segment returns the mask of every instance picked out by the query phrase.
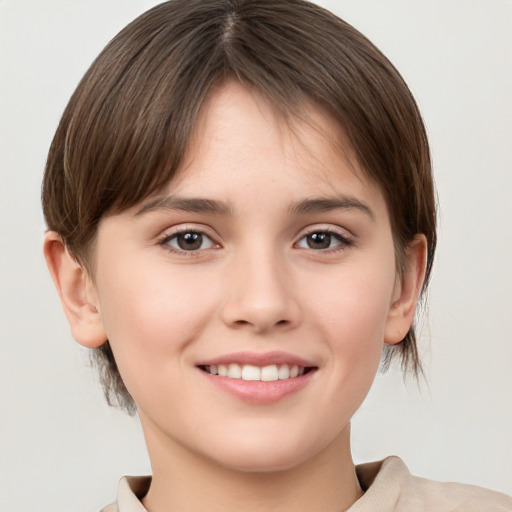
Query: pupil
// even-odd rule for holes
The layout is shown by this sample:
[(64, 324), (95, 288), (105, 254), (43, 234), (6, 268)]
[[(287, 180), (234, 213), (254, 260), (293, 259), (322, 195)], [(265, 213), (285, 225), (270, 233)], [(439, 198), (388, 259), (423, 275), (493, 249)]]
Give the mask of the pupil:
[(187, 250), (191, 250), (200, 249), (202, 242), (202, 235), (199, 233), (186, 233), (178, 236), (177, 242), (180, 249)]
[(326, 249), (330, 247), (331, 241), (331, 235), (328, 233), (313, 233), (307, 236), (308, 246), (313, 249)]

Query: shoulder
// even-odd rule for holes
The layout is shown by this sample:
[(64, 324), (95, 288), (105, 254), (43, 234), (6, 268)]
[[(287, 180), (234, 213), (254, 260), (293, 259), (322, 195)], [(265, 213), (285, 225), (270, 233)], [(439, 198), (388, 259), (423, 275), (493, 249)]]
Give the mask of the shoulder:
[(146, 494), (148, 492), (151, 481), (151, 477), (141, 477), (125, 476), (119, 481), (116, 502), (105, 507), (99, 512), (147, 512), (140, 501)]
[(118, 512), (117, 504), (115, 503), (113, 503), (101, 509), (100, 512)]
[(416, 512), (512, 512), (512, 498), (500, 493), (475, 486), (448, 482), (438, 482), (413, 476), (400, 458), (396, 457), (389, 457), (383, 461), (357, 466), (357, 474), (365, 494), (350, 510), (350, 512), (363, 512), (371, 510), (378, 510), (384, 512), (408, 512), (412, 510)]

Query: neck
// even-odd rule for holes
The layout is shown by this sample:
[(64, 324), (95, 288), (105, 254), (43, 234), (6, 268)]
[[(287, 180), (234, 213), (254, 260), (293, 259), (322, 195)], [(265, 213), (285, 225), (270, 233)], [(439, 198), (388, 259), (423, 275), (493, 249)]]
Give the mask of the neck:
[(319, 454), (295, 467), (279, 471), (251, 472), (231, 469), (191, 452), (184, 447), (153, 435), (145, 429), (146, 440), (153, 470), (152, 484), (143, 504), (149, 512), (173, 511), (186, 512), (196, 512), (201, 509), (213, 512), (228, 512), (235, 511), (254, 512), (264, 510), (271, 512), (304, 512), (314, 510), (325, 512), (340, 512), (348, 509), (362, 494), (350, 452), (350, 435), (348, 426), (339, 436)]

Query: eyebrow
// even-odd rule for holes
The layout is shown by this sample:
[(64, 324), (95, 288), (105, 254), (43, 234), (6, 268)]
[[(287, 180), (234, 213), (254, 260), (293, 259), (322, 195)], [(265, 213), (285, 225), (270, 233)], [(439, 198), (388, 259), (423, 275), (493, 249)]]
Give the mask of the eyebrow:
[(358, 210), (370, 217), (373, 221), (377, 220), (375, 214), (369, 206), (360, 200), (352, 196), (341, 195), (334, 197), (315, 197), (306, 199), (298, 202), (291, 205), (289, 211), (293, 214), (319, 213), (338, 209), (345, 210)]
[(173, 196), (168, 196), (157, 198), (146, 203), (134, 215), (139, 216), (151, 212), (165, 210), (191, 212), (205, 213), (228, 216), (231, 216), (233, 212), (232, 206), (228, 203), (216, 200), (201, 198), (188, 198)]
[[(188, 198), (173, 196), (167, 196), (154, 199), (146, 203), (134, 215), (139, 216), (148, 213), (162, 210), (192, 212), (213, 214), (223, 216), (233, 216), (233, 209), (230, 203), (221, 201), (203, 198)], [(289, 214), (298, 214), (319, 213), (338, 209), (347, 210), (358, 210), (369, 216), (373, 221), (376, 218), (374, 213), (368, 205), (356, 198), (351, 196), (342, 195), (334, 197), (315, 197), (302, 200), (292, 204), (289, 208)]]

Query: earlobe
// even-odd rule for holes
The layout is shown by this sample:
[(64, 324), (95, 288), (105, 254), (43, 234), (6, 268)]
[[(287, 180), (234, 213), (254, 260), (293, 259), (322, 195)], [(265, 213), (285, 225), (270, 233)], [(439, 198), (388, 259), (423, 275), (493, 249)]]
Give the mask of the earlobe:
[(86, 270), (73, 258), (57, 233), (49, 230), (44, 237), (44, 254), (50, 273), (58, 292), (62, 305), (70, 326), (73, 338), (80, 344), (89, 348), (95, 348), (101, 345), (107, 340), (94, 286)]
[(417, 235), (406, 249), (406, 265), (403, 274), (399, 279), (387, 319), (384, 342), (389, 345), (395, 345), (401, 342), (405, 337), (413, 323), (418, 299), (424, 282), (427, 262), (427, 243), (425, 235)]

